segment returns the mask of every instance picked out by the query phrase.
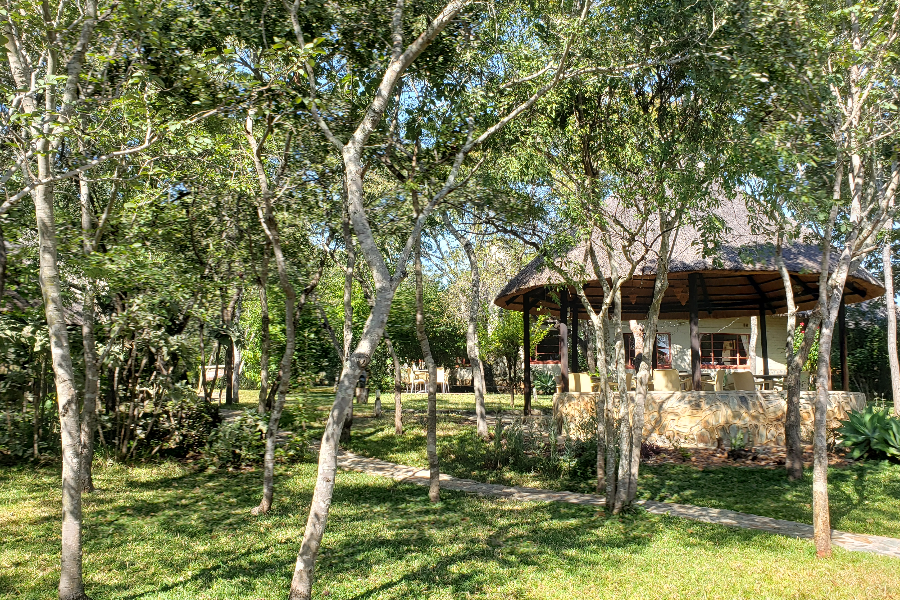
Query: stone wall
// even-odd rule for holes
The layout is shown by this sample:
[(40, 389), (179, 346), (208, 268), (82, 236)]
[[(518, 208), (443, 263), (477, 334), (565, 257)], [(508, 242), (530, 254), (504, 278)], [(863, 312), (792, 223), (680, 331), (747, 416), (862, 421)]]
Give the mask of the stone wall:
[[(684, 445), (715, 448), (719, 437), (727, 446), (738, 431), (743, 431), (746, 442), (754, 446), (783, 446), (786, 400), (784, 392), (766, 391), (731, 391), (711, 392), (649, 392), (645, 409), (644, 440), (675, 440)], [(554, 396), (554, 415), (578, 430), (583, 429), (583, 423), (594, 418), (598, 394), (582, 393), (564, 393)], [(837, 426), (837, 421), (846, 418), (849, 411), (865, 408), (865, 395), (861, 393), (833, 391), (829, 393), (827, 416), (828, 428)], [(814, 392), (801, 392), (801, 416), (804, 433), (812, 429)]]

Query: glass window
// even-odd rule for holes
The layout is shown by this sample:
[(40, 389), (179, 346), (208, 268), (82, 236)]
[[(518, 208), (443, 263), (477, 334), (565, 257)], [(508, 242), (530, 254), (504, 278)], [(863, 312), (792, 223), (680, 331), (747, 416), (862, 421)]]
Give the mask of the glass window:
[[(671, 338), (669, 333), (657, 333), (656, 342), (653, 357), (653, 368), (672, 368), (672, 361)], [(635, 347), (635, 340), (633, 334), (625, 332), (624, 337), (626, 360), (626, 367), (630, 369), (634, 369), (634, 359), (636, 354)]]
[(701, 335), (701, 363), (704, 368), (732, 368), (748, 366), (749, 362), (749, 335), (745, 334), (712, 333)]

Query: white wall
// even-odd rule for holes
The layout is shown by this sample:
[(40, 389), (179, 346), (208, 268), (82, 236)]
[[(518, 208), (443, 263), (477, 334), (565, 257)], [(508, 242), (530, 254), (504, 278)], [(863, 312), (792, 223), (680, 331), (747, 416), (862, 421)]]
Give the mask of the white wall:
[[(689, 322), (685, 320), (664, 320), (660, 319), (658, 333), (670, 333), (673, 352), (673, 368), (688, 372), (691, 368)], [(769, 363), (770, 374), (786, 374), (785, 357), (786, 331), (786, 321), (784, 317), (766, 316)], [(744, 317), (721, 319), (704, 319), (701, 312), (699, 323), (701, 333), (719, 333), (750, 334), (750, 317)], [(759, 335), (756, 344), (757, 364), (750, 368), (755, 373), (763, 373), (761, 338)]]

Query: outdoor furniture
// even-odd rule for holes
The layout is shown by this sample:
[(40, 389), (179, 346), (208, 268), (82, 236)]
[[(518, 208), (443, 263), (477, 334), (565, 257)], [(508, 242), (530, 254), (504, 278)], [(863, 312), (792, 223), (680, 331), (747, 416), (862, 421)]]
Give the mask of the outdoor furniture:
[(589, 373), (569, 373), (569, 392), (580, 392), (585, 393), (595, 391), (593, 382), (591, 381), (591, 377)]
[(446, 373), (446, 369), (443, 367), (437, 367), (436, 372), (436, 383), (443, 393), (449, 390), (448, 385)]
[(752, 372), (748, 371), (733, 371), (732, 376), (734, 383), (734, 389), (737, 391), (756, 391), (756, 383)]
[(772, 375), (762, 375), (756, 374), (754, 377), (760, 390), (783, 390), (783, 385), (784, 375), (780, 374)]
[(724, 387), (724, 383), (726, 372), (723, 370), (716, 370), (714, 378), (710, 381), (704, 382), (703, 391), (723, 391)]
[(653, 371), (653, 391), (681, 391), (682, 387), (681, 380), (678, 371), (674, 369), (657, 369)]
[(410, 367), (405, 367), (401, 369), (401, 375), (402, 383), (406, 389), (407, 393), (412, 393), (413, 389), (413, 369)]
[(427, 385), (429, 378), (429, 374), (427, 370), (413, 370), (413, 376), (412, 391), (416, 392), (421, 384), (422, 393), (427, 391)]

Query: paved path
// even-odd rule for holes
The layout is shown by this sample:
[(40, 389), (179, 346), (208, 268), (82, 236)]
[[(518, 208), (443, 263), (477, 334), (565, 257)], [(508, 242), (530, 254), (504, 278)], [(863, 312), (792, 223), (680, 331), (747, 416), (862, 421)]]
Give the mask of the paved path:
[[(759, 516), (727, 510), (645, 500), (637, 502), (650, 513), (665, 514), (703, 522), (756, 530), (798, 538), (813, 539), (813, 529), (811, 525)], [(441, 473), (441, 488), (489, 496), (502, 497), (520, 501), (541, 502), (560, 502), (592, 506), (602, 506), (606, 503), (602, 497), (590, 494), (552, 491), (537, 488), (519, 487), (483, 483), (472, 480), (456, 478)], [(342, 450), (338, 458), (338, 467), (372, 475), (383, 476), (401, 482), (429, 486), (429, 473), (427, 469), (420, 469), (371, 458), (364, 457)], [(853, 551), (867, 552), (900, 558), (900, 539), (851, 533), (832, 530), (832, 544)]]

